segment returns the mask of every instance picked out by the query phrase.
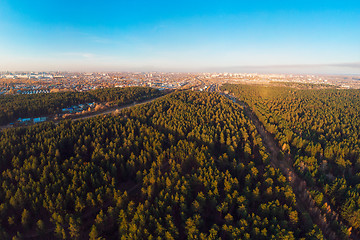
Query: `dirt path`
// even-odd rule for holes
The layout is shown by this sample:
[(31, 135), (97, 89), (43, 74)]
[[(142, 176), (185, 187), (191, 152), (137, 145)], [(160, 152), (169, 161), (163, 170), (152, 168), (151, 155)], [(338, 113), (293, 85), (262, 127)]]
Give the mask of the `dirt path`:
[[(263, 143), (271, 157), (271, 165), (276, 168), (280, 169), (292, 187), (297, 199), (298, 210), (303, 211), (307, 211), (311, 217), (314, 223), (317, 224), (322, 231), (325, 237), (330, 240), (341, 239), (330, 227), (330, 222), (327, 221), (327, 218), (315, 204), (315, 203), (306, 187), (306, 182), (299, 177), (295, 172), (292, 166), (292, 160), (290, 156), (286, 155), (282, 157), (279, 156), (281, 151), (277, 143), (271, 134), (267, 131), (254, 113), (251, 109), (246, 103), (235, 100), (235, 102), (242, 106), (244, 110), (245, 115), (249, 117), (255, 126), (261, 137)], [(358, 238), (352, 235), (352, 239), (358, 239)], [(234, 98), (226, 95), (230, 99), (234, 100)]]

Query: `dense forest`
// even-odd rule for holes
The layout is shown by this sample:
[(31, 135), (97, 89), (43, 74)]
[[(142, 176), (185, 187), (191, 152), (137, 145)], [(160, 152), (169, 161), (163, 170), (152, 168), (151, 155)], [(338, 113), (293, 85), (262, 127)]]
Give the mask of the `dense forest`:
[(124, 110), (117, 115), (102, 116), (79, 121), (65, 120), (56, 125), (49, 122), (26, 127), (7, 130), (0, 133), (0, 239), (20, 239), (25, 238), (44, 239), (221, 239), (323, 239), (322, 232), (312, 221), (307, 213), (298, 209), (295, 195), (282, 173), (270, 165), (269, 158), (261, 139), (251, 121), (245, 116), (241, 107), (217, 93), (195, 92), (179, 92), (168, 95), (148, 104)]
[[(330, 215), (333, 210), (344, 223), (354, 231), (358, 231), (360, 227), (360, 199), (359, 195), (360, 189), (360, 114), (360, 90), (312, 89), (298, 89), (283, 87), (276, 87), (249, 85), (226, 85), (222, 86), (222, 90), (230, 91), (235, 97), (249, 105), (266, 128), (276, 139), (284, 154), (291, 154), (293, 161), (293, 165), (298, 174), (305, 179), (315, 201), (325, 214)], [(332, 224), (340, 225), (336, 219)]]
[(139, 101), (162, 95), (160, 91), (152, 88), (144, 87), (130, 87), (128, 88), (109, 88), (86, 91), (87, 92), (70, 92), (50, 93), (26, 95), (0, 95), (0, 125), (3, 125), (12, 122), (21, 117), (34, 117), (47, 115), (61, 112), (61, 109), (73, 105), (92, 102), (111, 102), (115, 105), (121, 105), (129, 103), (132, 101)]

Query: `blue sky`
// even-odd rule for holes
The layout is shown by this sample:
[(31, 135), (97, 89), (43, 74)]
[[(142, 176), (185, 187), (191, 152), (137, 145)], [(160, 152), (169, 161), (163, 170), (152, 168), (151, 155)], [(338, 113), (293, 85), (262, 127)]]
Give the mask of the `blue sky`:
[(26, 70), (113, 71), (189, 71), (278, 72), (341, 73), (360, 74), (360, 1), (225, 1), (143, 1), (135, 0), (121, 1), (32, 0), (0, 0), (0, 71), (9, 70)]

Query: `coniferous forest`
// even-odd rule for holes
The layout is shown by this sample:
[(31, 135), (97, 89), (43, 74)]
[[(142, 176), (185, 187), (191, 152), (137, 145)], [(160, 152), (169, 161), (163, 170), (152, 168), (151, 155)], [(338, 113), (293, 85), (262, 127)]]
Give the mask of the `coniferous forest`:
[(360, 0), (316, 1), (299, 0), (181, 1), (112, 0), (102, 1), (56, 0), (0, 0), (0, 240), (360, 240)]
[(227, 84), (221, 88), (228, 91), (239, 100), (248, 104), (265, 127), (274, 137), (282, 149), (282, 153), (290, 155), (292, 159), (292, 164), (297, 174), (305, 180), (315, 205), (319, 208), (333, 228), (337, 230), (342, 238), (346, 238), (352, 232), (359, 232), (360, 224), (360, 136), (360, 90), (320, 89), (298, 89), (286, 87), (274, 87), (250, 85), (231, 85)]
[[(64, 120), (57, 124), (50, 122), (0, 132), (0, 239), (300, 239), (324, 239), (322, 231), (312, 220), (308, 213), (299, 209), (295, 195), (283, 174), (271, 164), (271, 160), (253, 123), (245, 115), (242, 107), (218, 93), (185, 91), (170, 94), (153, 102), (121, 111), (118, 115), (109, 115), (78, 121)], [(303, 135), (298, 135), (311, 147), (297, 150), (298, 155), (304, 151), (303, 160), (299, 155), (297, 167), (316, 185), (323, 184), (325, 190), (314, 194), (330, 196), (339, 196), (350, 200), (350, 204), (335, 197), (331, 199), (347, 216), (346, 207), (356, 208), (358, 203), (352, 203), (349, 194), (356, 194), (356, 174), (351, 174), (346, 166), (334, 174), (333, 182), (315, 178), (310, 174), (321, 174), (320, 167), (308, 170), (308, 159), (323, 156), (328, 163), (327, 168), (332, 169), (339, 154), (356, 167), (357, 156), (352, 144), (348, 146), (349, 151), (339, 153), (337, 142), (340, 138), (335, 136), (331, 143), (334, 143), (333, 160), (327, 157), (327, 152), (320, 155), (315, 145)], [(337, 134), (348, 134), (339, 132), (340, 124), (331, 131)], [(286, 150), (295, 151), (292, 143)], [(298, 130), (303, 134), (312, 133), (306, 130)], [(301, 138), (294, 134), (292, 140)], [(336, 195), (337, 191), (342, 191), (343, 195)], [(303, 114), (307, 114), (304, 105)]]

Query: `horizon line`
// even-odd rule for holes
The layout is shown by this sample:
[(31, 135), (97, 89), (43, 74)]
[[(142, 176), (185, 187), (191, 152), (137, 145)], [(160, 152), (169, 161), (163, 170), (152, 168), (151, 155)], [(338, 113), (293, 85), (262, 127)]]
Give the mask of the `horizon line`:
[[(70, 70), (70, 67), (65, 67), (59, 66), (57, 70), (54, 69), (50, 70), (46, 67), (42, 70), (35, 70), (40, 68), (35, 67), (30, 70), (26, 70), (26, 68), (14, 70), (0, 70), (0, 72), (80, 72), (78, 73), (85, 72), (152, 72), (183, 73), (225, 73), (229, 71), (232, 73), (277, 74), (307, 74), (330, 75), (360, 75), (360, 62), (347, 62), (345, 63), (335, 63), (303, 64), (286, 64), (264, 65), (245, 65), (223, 66), (193, 67), (161, 67), (148, 65), (127, 67), (123, 66), (113, 66), (96, 68), (91, 66), (88, 68), (80, 67), (76, 70)], [(358, 70), (356, 73), (352, 72), (347, 73), (343, 71), (339, 71), (342, 73), (327, 73), (324, 70), (317, 73), (312, 72), (308, 70), (316, 68), (346, 68)], [(289, 70), (293, 70), (290, 73)]]

